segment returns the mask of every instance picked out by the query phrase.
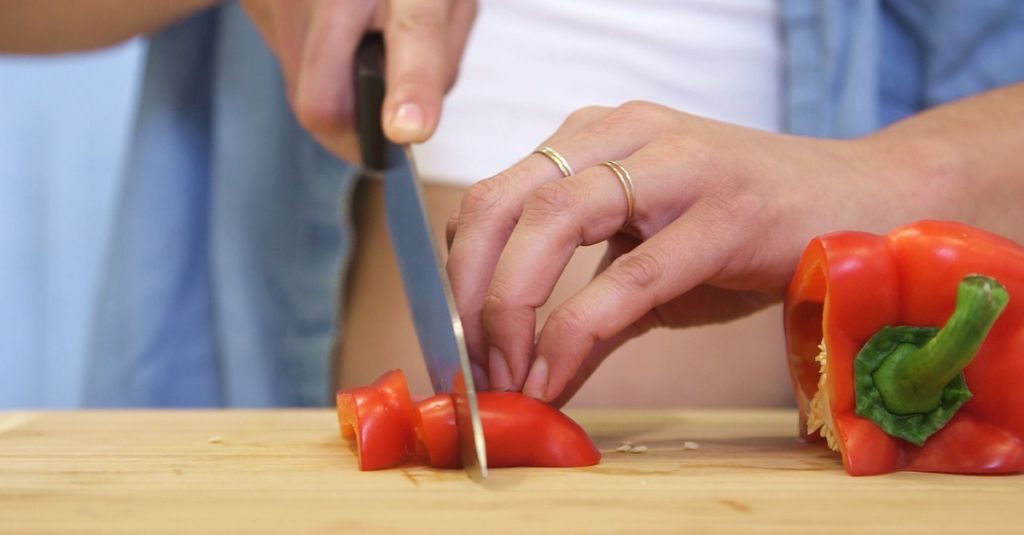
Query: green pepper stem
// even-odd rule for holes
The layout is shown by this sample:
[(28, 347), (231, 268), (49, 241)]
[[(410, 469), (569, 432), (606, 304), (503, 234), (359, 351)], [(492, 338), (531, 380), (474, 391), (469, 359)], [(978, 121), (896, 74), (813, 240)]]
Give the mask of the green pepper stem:
[(1006, 307), (1009, 295), (1004, 286), (996, 280), (982, 275), (969, 275), (961, 281), (958, 289), (956, 309), (947, 322), (932, 339), (918, 349), (911, 344), (902, 344), (880, 365), (873, 375), (876, 386), (887, 409), (895, 414), (910, 414), (927, 412), (938, 406), (945, 386), (962, 372), (975, 356), (991, 328)]

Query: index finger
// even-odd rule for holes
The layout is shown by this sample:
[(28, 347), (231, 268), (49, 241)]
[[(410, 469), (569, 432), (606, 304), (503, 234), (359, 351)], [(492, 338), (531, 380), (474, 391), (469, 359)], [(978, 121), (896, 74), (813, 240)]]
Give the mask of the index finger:
[[(560, 178), (562, 174), (554, 164), (543, 155), (531, 154), (504, 172), (474, 185), (465, 194), (458, 212), (458, 218), (448, 229), (449, 255), (447, 267), (458, 309), (462, 318), (468, 348), (471, 358), (485, 368), (490, 369), (482, 323), (483, 298), (499, 256), (518, 219), (527, 198), (533, 190), (543, 184)], [(563, 145), (561, 140), (570, 138), (578, 131), (608, 113), (608, 108), (592, 107), (579, 110), (570, 116), (544, 145), (556, 145), (570, 161), (587, 162), (597, 157), (587, 153), (587, 145)], [(494, 386), (492, 374), (492, 387), (508, 389), (512, 382), (499, 376), (498, 384)]]
[(537, 362), (543, 361), (542, 373), (531, 372), (529, 388), (523, 391), (545, 401), (559, 398), (566, 386), (573, 382), (597, 344), (615, 339), (661, 305), (712, 278), (721, 271), (729, 251), (733, 249), (735, 236), (731, 231), (720, 229), (712, 209), (698, 203), (676, 220), (631, 251), (617, 258), (589, 284), (551, 313), (542, 330), (537, 343)]

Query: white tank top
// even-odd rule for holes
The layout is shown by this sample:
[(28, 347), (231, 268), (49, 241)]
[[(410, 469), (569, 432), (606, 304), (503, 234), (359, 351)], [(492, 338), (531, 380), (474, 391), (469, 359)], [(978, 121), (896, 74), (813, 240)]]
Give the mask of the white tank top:
[(430, 141), (413, 149), (423, 177), (457, 185), (468, 185), (499, 172), (537, 147), (573, 110), (592, 104), (614, 106), (630, 100), (648, 100), (695, 114), (768, 130), (778, 130), (780, 119), (781, 49), (776, 0), (482, 0), (479, 15), (468, 45), (458, 84), (446, 100), (439, 129)]

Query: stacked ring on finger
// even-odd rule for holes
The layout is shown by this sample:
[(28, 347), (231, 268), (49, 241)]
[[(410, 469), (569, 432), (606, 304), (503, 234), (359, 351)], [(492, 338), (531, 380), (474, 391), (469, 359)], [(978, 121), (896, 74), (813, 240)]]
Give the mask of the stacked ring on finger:
[(634, 184), (631, 176), (626, 168), (618, 162), (613, 160), (609, 160), (601, 163), (614, 172), (622, 186), (625, 194), (627, 205), (627, 212), (624, 227), (629, 225), (633, 218), (636, 198)]
[(567, 160), (556, 150), (548, 146), (542, 146), (537, 149), (534, 152), (545, 156), (553, 162), (558, 168), (564, 177), (568, 177), (574, 174), (571, 166)]

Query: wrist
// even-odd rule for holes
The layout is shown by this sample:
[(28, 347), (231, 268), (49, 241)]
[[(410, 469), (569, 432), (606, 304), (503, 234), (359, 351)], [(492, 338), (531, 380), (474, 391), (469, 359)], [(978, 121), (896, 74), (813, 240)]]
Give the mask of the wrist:
[(966, 221), (975, 220), (977, 213), (974, 202), (983, 196), (979, 190), (985, 185), (968, 177), (966, 161), (962, 150), (949, 140), (939, 136), (902, 131), (894, 127), (855, 141), (864, 145), (876, 164), (873, 171), (893, 189), (893, 198), (907, 210), (907, 221), (919, 219), (948, 219)]

